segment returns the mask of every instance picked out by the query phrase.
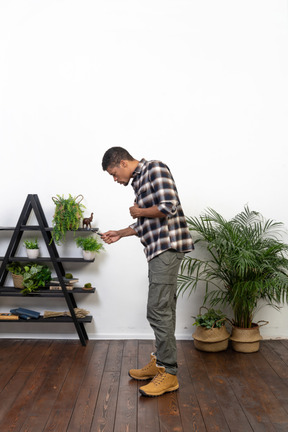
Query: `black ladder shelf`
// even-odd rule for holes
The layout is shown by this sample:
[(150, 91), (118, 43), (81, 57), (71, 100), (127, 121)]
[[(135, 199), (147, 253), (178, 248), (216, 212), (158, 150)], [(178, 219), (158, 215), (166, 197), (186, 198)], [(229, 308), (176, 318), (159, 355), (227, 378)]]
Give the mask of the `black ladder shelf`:
[[(5, 282), (8, 274), (7, 265), (10, 262), (16, 260), (17, 262), (25, 259), (21, 257), (14, 257), (22, 237), (24, 231), (41, 231), (45, 243), (49, 254), (49, 258), (38, 258), (30, 261), (47, 261), (51, 262), (58, 278), (62, 291), (51, 291), (43, 289), (39, 289), (34, 293), (27, 296), (36, 297), (34, 296), (53, 297), (64, 297), (68, 306), (71, 317), (45, 318), (38, 318), (35, 322), (73, 322), (83, 347), (89, 338), (83, 323), (92, 321), (92, 317), (88, 316), (79, 320), (75, 314), (74, 308), (78, 308), (73, 292), (86, 294), (95, 292), (95, 289), (88, 291), (79, 288), (75, 288), (71, 291), (67, 289), (64, 280), (65, 271), (62, 262), (84, 262), (83, 258), (60, 258), (51, 234), (52, 228), (48, 226), (46, 218), (37, 194), (29, 194), (27, 197), (15, 228), (7, 227), (0, 227), (0, 230), (14, 230), (4, 257), (0, 258), (2, 262), (0, 269), (0, 296), (17, 296), (22, 295), (19, 290), (14, 288), (5, 286)], [(33, 209), (38, 225), (27, 225), (28, 219)], [(20, 322), (21, 321), (8, 321), (11, 322)], [(21, 323), (26, 322), (24, 319)]]

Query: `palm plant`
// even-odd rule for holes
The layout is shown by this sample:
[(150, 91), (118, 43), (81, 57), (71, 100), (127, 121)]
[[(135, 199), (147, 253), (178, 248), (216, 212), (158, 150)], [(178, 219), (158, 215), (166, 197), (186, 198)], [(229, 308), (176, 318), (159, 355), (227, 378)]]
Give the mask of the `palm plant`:
[(206, 213), (198, 218), (187, 218), (189, 229), (194, 235), (195, 244), (203, 245), (209, 254), (203, 259), (186, 256), (182, 263), (178, 280), (178, 293), (195, 290), (200, 282), (205, 282), (205, 291), (204, 304), (209, 301), (211, 306), (222, 304), (223, 306), (230, 305), (233, 312), (233, 324), (238, 327), (247, 328), (252, 327), (252, 321), (260, 299), (264, 300), (264, 303), (279, 309), (280, 303), (287, 302), (288, 286), (288, 261), (287, 257), (288, 247), (281, 239), (280, 235), (283, 231), (283, 223), (270, 220), (265, 220), (260, 213), (251, 210), (246, 206), (243, 211), (230, 220), (224, 219), (219, 213), (212, 209), (208, 209)]

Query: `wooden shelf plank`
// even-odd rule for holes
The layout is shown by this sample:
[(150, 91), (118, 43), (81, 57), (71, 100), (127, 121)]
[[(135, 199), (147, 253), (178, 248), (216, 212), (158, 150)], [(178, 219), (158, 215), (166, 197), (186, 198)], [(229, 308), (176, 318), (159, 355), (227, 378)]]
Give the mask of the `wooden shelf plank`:
[[(40, 318), (34, 319), (29, 319), (27, 320), (19, 318), (18, 320), (9, 320), (1, 319), (0, 322), (19, 323), (48, 323), (73, 323), (73, 322), (72, 318), (65, 316), (54, 317), (48, 318), (43, 318), (43, 316), (38, 317)], [(88, 323), (92, 322), (93, 317), (91, 316), (87, 316), (83, 318), (78, 318), (77, 321), (83, 323)]]
[[(59, 290), (42, 289), (38, 289), (37, 291), (30, 294), (24, 296), (21, 291), (21, 289), (13, 288), (15, 287), (3, 286), (5, 287), (0, 287), (0, 297), (3, 296), (15, 297), (19, 296), (24, 297), (62, 297), (64, 296), (63, 291)], [(68, 294), (90, 294), (95, 293), (95, 288), (89, 289), (89, 290), (76, 287), (72, 289), (74, 290), (68, 291)]]
[[(51, 258), (49, 257), (39, 257), (36, 259), (29, 259), (28, 257), (24, 256), (14, 256), (9, 258), (9, 262), (17, 261), (26, 262), (51, 262)], [(83, 258), (79, 257), (60, 257), (55, 259), (58, 262), (68, 262), (81, 263), (85, 262), (90, 263), (95, 261), (95, 259), (91, 260), (84, 260)], [(0, 261), (3, 261), (4, 257), (0, 257)]]
[[(20, 231), (41, 231), (41, 227), (37, 225), (21, 225), (20, 229), (22, 230)], [(81, 228), (76, 229), (78, 230), (72, 231), (67, 231), (69, 234), (69, 232), (73, 233), (78, 232), (84, 232), (91, 233), (89, 232), (97, 233), (99, 230), (99, 228), (96, 228), (92, 227), (91, 229)], [(15, 229), (15, 227), (0, 226), (0, 231), (14, 231)], [(43, 229), (47, 232), (51, 232), (53, 229), (53, 227), (46, 227)]]

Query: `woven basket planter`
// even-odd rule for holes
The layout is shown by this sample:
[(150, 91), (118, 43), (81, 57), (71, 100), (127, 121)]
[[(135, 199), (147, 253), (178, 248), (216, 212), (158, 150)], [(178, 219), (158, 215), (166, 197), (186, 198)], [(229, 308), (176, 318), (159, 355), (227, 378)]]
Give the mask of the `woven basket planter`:
[[(233, 326), (231, 335), (230, 339), (232, 343), (232, 347), (235, 351), (245, 353), (250, 353), (257, 352), (260, 347), (260, 341), (262, 340), (262, 336), (260, 334), (260, 325), (253, 323), (251, 328), (241, 328)], [(263, 321), (266, 323), (264, 325), (269, 322)]]
[(224, 324), (222, 327), (218, 328), (207, 329), (206, 327), (198, 326), (196, 330), (193, 335), (194, 343), (195, 348), (201, 351), (212, 352), (216, 352), (223, 351), (227, 349), (230, 335), (226, 328)]
[(23, 276), (21, 275), (17, 275), (12, 273), (12, 277), (14, 286), (16, 288), (22, 289), (24, 288), (23, 281)]

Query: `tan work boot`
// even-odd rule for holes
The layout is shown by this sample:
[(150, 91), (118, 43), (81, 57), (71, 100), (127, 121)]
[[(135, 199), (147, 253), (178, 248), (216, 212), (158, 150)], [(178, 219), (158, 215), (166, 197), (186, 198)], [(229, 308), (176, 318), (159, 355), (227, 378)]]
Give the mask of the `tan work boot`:
[(156, 357), (152, 352), (151, 357), (151, 359), (149, 363), (141, 369), (130, 369), (128, 373), (131, 378), (138, 380), (146, 380), (154, 378), (157, 373), (158, 373), (158, 369), (156, 365)]
[(140, 393), (144, 396), (150, 396), (150, 397), (163, 395), (164, 393), (176, 391), (179, 387), (177, 376), (165, 372), (165, 367), (159, 366), (158, 369), (158, 374), (154, 377), (150, 383), (146, 385), (139, 388)]

